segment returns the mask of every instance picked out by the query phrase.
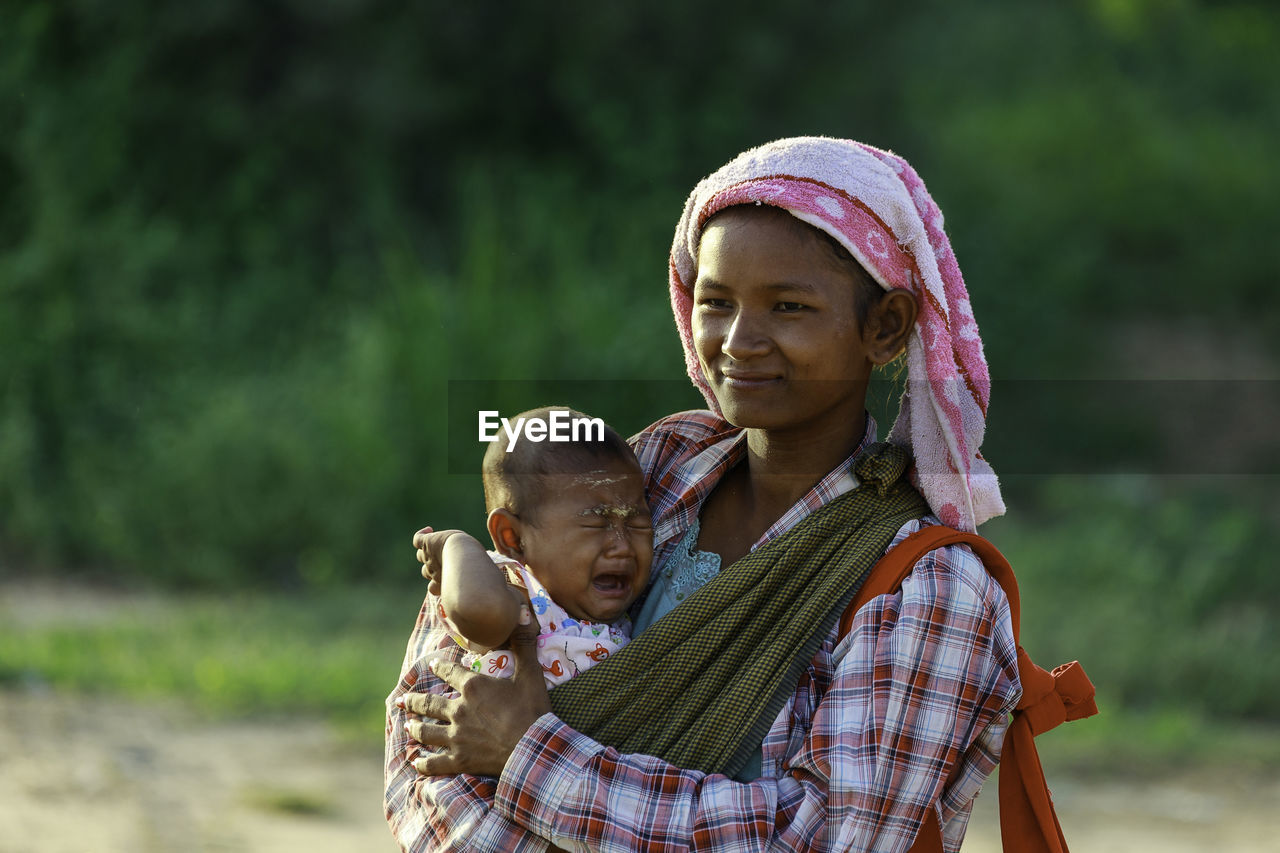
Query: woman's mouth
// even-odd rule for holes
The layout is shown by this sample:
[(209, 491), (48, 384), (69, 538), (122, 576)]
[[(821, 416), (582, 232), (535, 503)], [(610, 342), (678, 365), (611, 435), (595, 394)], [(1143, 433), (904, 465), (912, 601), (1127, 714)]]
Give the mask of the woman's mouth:
[(742, 371), (722, 371), (720, 375), (728, 387), (738, 389), (758, 389), (771, 384), (779, 379), (776, 375), (762, 372)]

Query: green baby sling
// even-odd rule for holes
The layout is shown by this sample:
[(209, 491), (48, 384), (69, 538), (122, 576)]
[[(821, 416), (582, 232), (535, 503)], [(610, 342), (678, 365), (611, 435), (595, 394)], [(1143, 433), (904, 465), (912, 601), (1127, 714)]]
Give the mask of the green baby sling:
[(805, 668), (903, 524), (926, 514), (929, 507), (903, 476), (912, 461), (904, 448), (882, 443), (871, 446), (853, 464), (859, 486), (818, 509), (789, 530), (725, 568), (620, 651), (549, 692), (554, 712), (573, 728), (623, 752), (649, 754), (685, 768), (734, 775), (748, 761), (797, 684)]

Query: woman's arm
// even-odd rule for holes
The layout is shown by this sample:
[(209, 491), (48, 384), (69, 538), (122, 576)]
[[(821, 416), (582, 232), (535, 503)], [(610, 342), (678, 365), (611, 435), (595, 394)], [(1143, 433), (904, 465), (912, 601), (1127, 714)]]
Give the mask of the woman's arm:
[[(851, 634), (835, 649), (830, 641), (815, 659), (809, 686), (803, 684), (766, 739), (765, 778), (747, 784), (678, 768), (650, 756), (621, 754), (575, 731), (549, 713), (542, 716), (519, 739), (498, 780), (494, 811), (508, 821), (572, 850), (757, 850), (820, 851), (854, 849), (905, 850), (936, 803), (951, 850), (962, 836), (969, 799), (990, 771), (1004, 715), (1017, 699), (1016, 659), (1004, 596), (967, 549), (947, 547), (923, 558), (899, 595), (878, 597), (860, 610)], [(963, 795), (949, 789), (949, 780), (964, 781)]]

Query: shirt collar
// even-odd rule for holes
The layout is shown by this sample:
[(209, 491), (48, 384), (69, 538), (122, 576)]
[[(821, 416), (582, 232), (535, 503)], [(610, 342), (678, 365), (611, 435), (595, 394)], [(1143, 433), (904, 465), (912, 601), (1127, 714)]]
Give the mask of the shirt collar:
[[(684, 533), (700, 513), (703, 502), (722, 477), (746, 455), (746, 429), (741, 429), (728, 436), (718, 439), (684, 461), (679, 466), (678, 480), (689, 485), (666, 518), (659, 519), (655, 531), (655, 543), (660, 545)], [(853, 472), (853, 462), (876, 440), (877, 424), (868, 411), (861, 441), (846, 458), (825, 475), (772, 525), (753, 546), (752, 550), (789, 529), (813, 511), (856, 487), (858, 482)]]

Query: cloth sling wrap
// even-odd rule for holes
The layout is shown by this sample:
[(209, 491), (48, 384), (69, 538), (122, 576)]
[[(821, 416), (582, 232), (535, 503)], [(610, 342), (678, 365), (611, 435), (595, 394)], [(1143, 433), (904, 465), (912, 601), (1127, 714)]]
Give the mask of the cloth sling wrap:
[[(1097, 714), (1093, 686), (1077, 660), (1047, 671), (1035, 664), (1020, 645), (1020, 600), (1016, 579), (1009, 563), (991, 543), (978, 535), (940, 526), (928, 526), (916, 532), (895, 547), (874, 568), (842, 616), (839, 637), (849, 634), (857, 610), (876, 596), (895, 592), (920, 558), (932, 550), (951, 544), (968, 544), (1004, 591), (1009, 604), (1022, 695), (1014, 710), (1003, 744), (999, 776), (999, 799), (1002, 846), (1005, 853), (1068, 853), (1066, 841), (1056, 815), (1033, 738), (1063, 723)], [(942, 853), (943, 847), (936, 809), (931, 808), (909, 853)]]
[(818, 509), (789, 530), (725, 568), (620, 651), (549, 692), (553, 711), (573, 728), (623, 752), (653, 755), (683, 768), (734, 775), (755, 752), (806, 667), (900, 527), (928, 513), (928, 505), (904, 476), (912, 459), (900, 446), (882, 443), (868, 448), (853, 464), (860, 486)]

